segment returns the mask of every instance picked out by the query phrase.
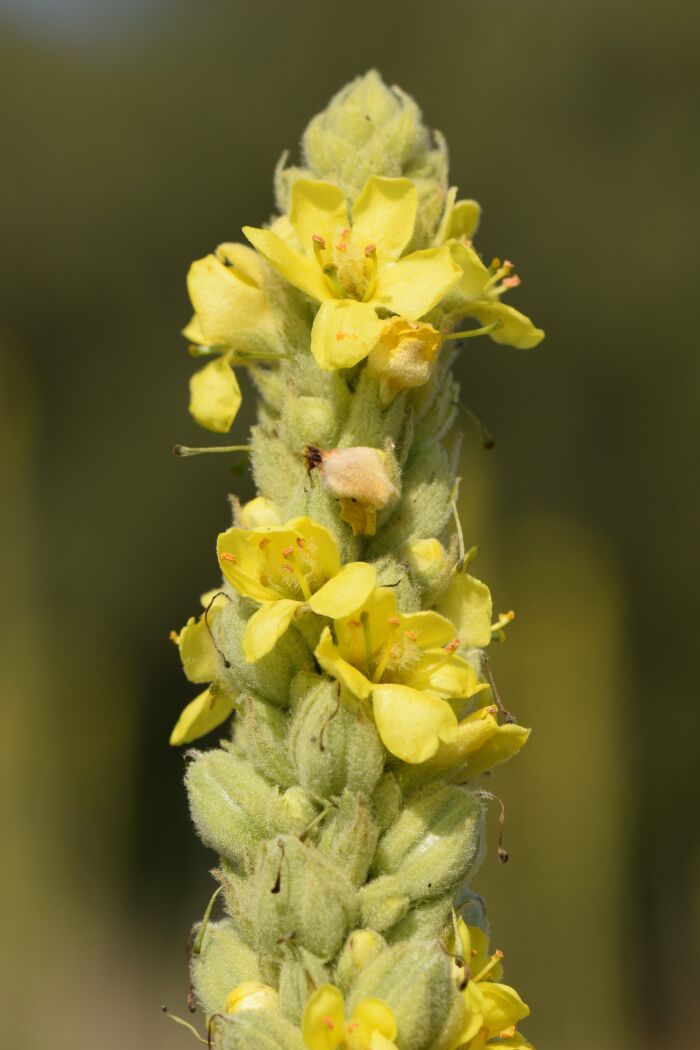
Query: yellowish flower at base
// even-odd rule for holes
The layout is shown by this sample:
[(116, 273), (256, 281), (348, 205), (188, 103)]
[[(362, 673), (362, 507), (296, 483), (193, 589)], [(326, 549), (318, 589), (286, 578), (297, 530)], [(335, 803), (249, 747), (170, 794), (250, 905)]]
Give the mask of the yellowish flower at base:
[(456, 724), (440, 732), (438, 746), (426, 764), (428, 769), (435, 771), (444, 771), (466, 765), (464, 774), (471, 779), (508, 760), (520, 751), (529, 738), (530, 730), (511, 723), (499, 725), (495, 717), (496, 707), (486, 707), (477, 710)]
[(292, 186), (289, 222), (296, 237), (296, 245), (272, 230), (243, 227), (245, 236), (273, 267), (293, 285), (321, 303), (312, 328), (311, 349), (321, 369), (349, 368), (366, 358), (381, 336), (383, 324), (376, 315), (378, 308), (414, 321), (428, 313), (460, 279), (461, 272), (447, 245), (425, 249), (401, 257), (413, 234), (418, 204), (416, 185), (409, 179), (371, 176), (354, 203), (350, 220), (343, 191), (332, 183), (300, 178)]
[(368, 363), (369, 371), (378, 376), (380, 397), (384, 404), (389, 404), (400, 390), (424, 385), (429, 380), (433, 364), (441, 345), (441, 334), (431, 325), (407, 320), (401, 317), (395, 317), (388, 320), (383, 326), (379, 340), (369, 354)]
[(312, 994), (305, 1007), (301, 1024), (303, 1040), (308, 1050), (397, 1050), (394, 1040), (397, 1032), (397, 1024), (392, 1010), (381, 1000), (374, 998), (365, 999), (356, 1006), (350, 1018), (346, 1021), (344, 997), (335, 985), (323, 985)]
[(226, 355), (221, 355), (191, 376), (189, 410), (196, 422), (204, 428), (217, 433), (225, 433), (230, 430), (242, 402), (242, 397), (238, 381)]
[(224, 1014), (231, 1015), (248, 1010), (277, 1010), (279, 1006), (279, 996), (277, 991), (270, 986), (254, 981), (244, 981), (231, 991), (226, 999), (224, 1007)]
[(243, 639), (243, 650), (247, 662), (256, 661), (271, 651), (279, 638), (285, 633), (297, 611), (306, 606), (319, 615), (333, 617), (345, 615), (362, 603), (373, 590), (376, 580), (376, 570), (367, 563), (355, 562), (341, 566), (337, 545), (329, 530), (303, 515), (282, 525), (248, 529), (234, 527), (219, 535), (217, 543), (219, 562), (225, 578), (242, 595), (262, 604), (248, 622)]

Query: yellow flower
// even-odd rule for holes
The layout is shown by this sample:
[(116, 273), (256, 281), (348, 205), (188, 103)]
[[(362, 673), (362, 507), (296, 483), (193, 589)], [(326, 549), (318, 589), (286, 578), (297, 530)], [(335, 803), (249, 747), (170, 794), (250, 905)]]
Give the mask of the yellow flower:
[(378, 342), (369, 354), (368, 367), (371, 372), (378, 376), (380, 397), (384, 404), (389, 404), (400, 390), (423, 385), (429, 381), (432, 366), (441, 346), (441, 334), (431, 325), (406, 319), (402, 317), (394, 317), (385, 322)]
[(268, 262), (296, 287), (321, 303), (312, 330), (311, 349), (321, 369), (350, 368), (368, 355), (380, 338), (384, 326), (376, 311), (386, 311), (414, 321), (428, 313), (462, 277), (447, 245), (429, 248), (401, 257), (413, 234), (417, 208), (417, 190), (412, 180), (371, 176), (354, 204), (351, 225), (343, 192), (331, 183), (299, 178), (292, 187), (289, 219), (295, 240), (270, 230), (245, 227), (243, 232)]
[(278, 992), (270, 986), (254, 981), (245, 981), (234, 988), (225, 999), (224, 1014), (231, 1015), (248, 1010), (277, 1010), (279, 1003)]
[(448, 309), (462, 317), (474, 317), (484, 326), (495, 326), (487, 333), (494, 342), (526, 349), (537, 346), (544, 337), (544, 332), (533, 325), (529, 318), (513, 308), (500, 302), (500, 296), (509, 289), (520, 285), (520, 278), (513, 273), (513, 264), (507, 260), (502, 263), (496, 258), (487, 269), (470, 243), (479, 222), (480, 210), (478, 203), (469, 199), (455, 202), (456, 191), (453, 187), (448, 196), (448, 201), (437, 238), (437, 243), (447, 243), (461, 271), (461, 281), (450, 291)]
[(446, 590), (437, 603), (437, 609), (455, 623), (456, 628), (463, 645), (468, 648), (485, 648), (492, 640), (492, 599), (488, 586), (467, 572), (465, 564), (456, 571)]
[(328, 984), (320, 987), (311, 995), (304, 1010), (301, 1024), (303, 1039), (308, 1050), (397, 1050), (394, 1040), (397, 1032), (397, 1024), (392, 1010), (381, 1000), (374, 998), (363, 999), (354, 1009), (349, 1020), (345, 1020), (345, 1003), (341, 993), (336, 986)]
[(304, 606), (320, 615), (332, 617), (344, 616), (363, 602), (371, 592), (376, 582), (375, 569), (367, 563), (357, 562), (341, 565), (337, 546), (329, 531), (308, 517), (298, 517), (283, 525), (248, 529), (234, 527), (219, 535), (217, 545), (219, 561), (225, 578), (240, 594), (260, 602), (261, 606), (248, 621), (243, 640), (243, 649), (246, 660), (252, 663), (268, 653), (288, 628), (296, 612)]
[(195, 314), (183, 333), (192, 343), (195, 355), (214, 353), (219, 355), (192, 376), (190, 383), (190, 413), (200, 425), (214, 432), (228, 432), (241, 405), (241, 391), (231, 365), (273, 354), (278, 331), (275, 320), (262, 287), (263, 276), (259, 258), (249, 247), (238, 244), (223, 244), (216, 252), (194, 262), (190, 268), (187, 279), (188, 290)]
[[(207, 734), (230, 717), (234, 708), (236, 698), (212, 683), (208, 688), (199, 694), (183, 709), (171, 734), (169, 742), (172, 746), (181, 746)], [(173, 633), (171, 637), (178, 647), (185, 674), (190, 681), (196, 684), (214, 681), (220, 670), (220, 658), (215, 648), (203, 615), (198, 618), (191, 617), (179, 633)], [(206, 607), (211, 604), (207, 617), (210, 628), (226, 601), (223, 595), (215, 597), (215, 593), (202, 595), (202, 604)]]
[(472, 779), (508, 760), (520, 751), (529, 738), (530, 730), (513, 723), (499, 724), (495, 716), (498, 710), (495, 706), (489, 705), (480, 708), (468, 715), (457, 724), (445, 728), (439, 735), (438, 747), (426, 763), (428, 769), (436, 771), (446, 771), (466, 764), (465, 775)]
[(465, 1022), (461, 1033), (453, 1045), (456, 1050), (480, 1050), (484, 1047), (510, 1046), (514, 1048), (531, 1046), (515, 1031), (515, 1025), (530, 1014), (530, 1010), (513, 988), (499, 982), (503, 972), (501, 962), (504, 953), (497, 951), (490, 955), (487, 935), (478, 927), (466, 925), (460, 918), (458, 924), (459, 943), (458, 953), (464, 965), (455, 964), (455, 975), (461, 986), (467, 976), (468, 981), (462, 991), (465, 1008)]
[(372, 698), (376, 725), (384, 744), (391, 753), (409, 763), (425, 762), (437, 752), (442, 734), (457, 726), (457, 718), (447, 699), (468, 698), (486, 688), (470, 664), (455, 654), (459, 645), (452, 622), (432, 610), (402, 615), (397, 612), (394, 592), (388, 588), (377, 588), (352, 614), (334, 619), (335, 642), (329, 628), (324, 629), (315, 653), (320, 666), (339, 681), (342, 686), (361, 699)]

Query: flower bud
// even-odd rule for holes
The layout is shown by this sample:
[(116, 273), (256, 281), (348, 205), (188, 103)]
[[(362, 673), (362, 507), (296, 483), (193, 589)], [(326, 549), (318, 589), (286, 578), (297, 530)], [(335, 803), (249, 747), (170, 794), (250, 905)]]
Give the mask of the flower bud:
[(299, 1023), (309, 995), (309, 989), (314, 986), (318, 987), (329, 982), (331, 978), (330, 971), (323, 961), (304, 948), (290, 944), (279, 971), (279, 994), (281, 1011), (295, 1023)]
[(404, 917), (386, 933), (388, 942), (392, 944), (411, 939), (421, 939), (440, 938), (444, 933), (446, 928), (450, 923), (450, 914), (453, 904), (453, 891), (449, 889), (447, 893), (431, 900), (420, 902), (411, 907)]
[(321, 680), (310, 689), (299, 703), (292, 719), (289, 735), (289, 748), (294, 761), (299, 781), (307, 792), (325, 798), (341, 795), (345, 788), (371, 795), (381, 775), (385, 756), (384, 750), (374, 725), (361, 703), (349, 697), (340, 697), (336, 685), (326, 680)]
[(267, 526), (274, 526), (282, 523), (282, 517), (274, 501), (265, 497), (259, 496), (242, 505), (238, 513), (238, 521), (242, 527), (255, 530)]
[(391, 826), (398, 817), (401, 809), (402, 795), (401, 787), (392, 773), (385, 773), (380, 780), (372, 796), (372, 804), (374, 815), (382, 832)]
[(330, 401), (318, 397), (300, 396), (293, 400), (286, 415), (287, 426), (291, 431), (290, 436), (295, 447), (311, 442), (325, 444), (332, 442), (336, 434), (338, 423), (336, 414)]
[(360, 973), (350, 993), (348, 1004), (349, 1010), (366, 998), (379, 998), (393, 1011), (398, 1025), (396, 1044), (404, 1050), (440, 1050), (453, 1045), (464, 1021), (464, 1005), (452, 979), (449, 959), (434, 941), (413, 941), (394, 946), (381, 954)]
[(387, 466), (387, 456), (381, 449), (362, 446), (325, 450), (313, 445), (306, 445), (304, 453), (309, 471), (316, 469), (329, 492), (339, 499), (342, 519), (351, 525), (354, 534), (374, 535), (376, 528), (376, 513), (395, 501), (400, 494)]
[(252, 1010), (245, 1010), (233, 1016), (215, 1022), (216, 1044), (222, 1050), (296, 1050), (307, 1050), (298, 1028), (280, 1014), (268, 1011)]
[(295, 943), (322, 958), (333, 957), (343, 943), (349, 927), (355, 924), (357, 916), (357, 897), (345, 873), (312, 846), (292, 836), (279, 836), (262, 847), (254, 873), (246, 883), (237, 906), (256, 918), (254, 934), (258, 953), (270, 954), (277, 950), (278, 943), (293, 934)]
[(386, 947), (386, 942), (380, 933), (372, 929), (357, 929), (350, 934), (338, 958), (335, 970), (336, 980), (342, 991), (346, 992), (351, 988), (360, 972), (368, 966)]
[(435, 568), (439, 568), (445, 560), (446, 553), (441, 543), (436, 538), (428, 538), (414, 541), (407, 550), (407, 561), (412, 572), (419, 576), (431, 574)]
[(397, 875), (405, 892), (413, 901), (439, 896), (461, 881), (475, 864), (480, 852), (483, 822), (483, 805), (474, 795), (461, 787), (448, 786), (431, 789), (407, 802), (396, 824), (385, 833), (379, 843), (372, 870), (378, 876)]
[(408, 321), (400, 317), (393, 317), (384, 324), (379, 341), (369, 354), (368, 361), (369, 371), (378, 377), (380, 397), (384, 405), (389, 404), (400, 390), (425, 385), (429, 380), (433, 363), (439, 351), (441, 343), (440, 333), (430, 324)]
[(404, 889), (399, 878), (391, 874), (374, 879), (362, 887), (359, 892), (359, 899), (363, 924), (376, 930), (381, 931), (388, 930), (403, 918), (408, 912), (411, 901)]
[(259, 980), (260, 975), (256, 953), (242, 940), (234, 923), (228, 919), (218, 922), (209, 921), (202, 943), (200, 953), (192, 957), (192, 978), (197, 1000), (206, 1014), (210, 1015), (224, 1011), (227, 997), (231, 989), (241, 983)]
[(288, 749), (288, 739), (289, 723), (286, 714), (270, 704), (250, 694), (244, 694), (238, 698), (235, 740), (258, 773), (284, 788), (291, 786), (296, 782), (292, 762)]
[(235, 987), (226, 998), (224, 1006), (224, 1013), (231, 1015), (247, 1010), (276, 1011), (279, 1006), (279, 994), (274, 988), (256, 981), (244, 981)]
[(319, 850), (326, 856), (330, 857), (346, 874), (354, 886), (359, 888), (365, 881), (374, 855), (379, 834), (379, 828), (371, 813), (368, 799), (364, 794), (352, 792), (346, 789), (337, 808), (324, 824), (318, 843)]

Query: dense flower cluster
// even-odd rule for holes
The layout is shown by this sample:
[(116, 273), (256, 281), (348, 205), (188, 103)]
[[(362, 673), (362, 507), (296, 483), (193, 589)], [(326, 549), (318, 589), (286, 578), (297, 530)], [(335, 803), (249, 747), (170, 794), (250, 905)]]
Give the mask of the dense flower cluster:
[[(220, 434), (230, 430), (242, 401), (236, 366), (247, 366), (261, 398), (250, 447), (258, 496), (235, 510), (233, 525), (218, 536), (217, 554), (224, 585), (202, 597), (203, 612), (174, 634), (187, 678), (206, 687), (183, 711), (170, 737), (173, 745), (189, 744), (232, 719), (233, 735), (213, 750), (190, 752), (186, 779), (193, 817), (202, 838), (221, 858), (217, 872), (227, 916), (199, 927), (192, 963), (195, 991), (221, 1047), (278, 1047), (289, 1050), (476, 1050), (485, 1046), (529, 1047), (514, 1027), (530, 1012), (514, 990), (501, 983), (501, 952), (489, 957), (484, 911), (469, 884), (483, 851), (483, 798), (475, 779), (518, 753), (530, 732), (504, 715), (483, 655), (513, 614), (494, 619), (489, 587), (472, 575), (453, 517), (457, 447), (448, 441), (457, 395), (449, 367), (461, 340), (480, 335), (513, 347), (534, 347), (544, 334), (500, 297), (519, 283), (510, 261), (485, 263), (472, 245), (480, 208), (446, 189), (445, 146), (433, 144), (412, 101), (370, 73), (345, 89), (309, 127), (303, 140), (306, 168), (277, 171), (279, 215), (267, 228), (243, 228), (250, 245), (226, 244), (192, 266), (187, 280), (195, 315), (185, 331), (194, 355), (212, 358), (191, 378), (190, 409), (197, 423)], [(457, 915), (462, 906), (477, 916), (469, 926)]]

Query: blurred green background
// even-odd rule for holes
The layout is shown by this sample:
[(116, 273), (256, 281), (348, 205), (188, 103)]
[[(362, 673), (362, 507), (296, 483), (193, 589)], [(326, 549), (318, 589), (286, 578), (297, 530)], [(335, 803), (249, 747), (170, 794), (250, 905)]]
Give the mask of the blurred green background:
[[(3, 812), (3, 1029), (14, 1050), (189, 1046), (192, 1038), (160, 1015), (160, 1003), (185, 1014), (185, 940), (209, 897), (211, 856), (193, 839), (181, 786), (182, 756), (166, 746), (171, 723), (191, 694), (167, 634), (195, 610), (197, 595), (217, 582), (214, 536), (228, 521), (227, 492), (249, 493), (249, 481), (222, 458), (175, 461), (170, 446), (203, 442), (185, 409), (191, 361), (178, 332), (189, 316), (183, 279), (190, 261), (270, 215), (272, 169), (283, 147), (294, 149), (305, 123), (345, 81), (372, 66), (413, 94), (450, 143), (453, 181), (485, 206), (478, 247), (516, 260), (525, 285), (511, 299), (548, 330), (543, 347), (529, 353), (472, 341), (460, 362), (464, 399), (496, 434), (496, 449), (485, 454), (466, 425), (462, 510), (468, 542), (480, 544), (478, 573), (491, 583), (498, 609), (516, 608), (516, 622), (492, 662), (507, 703), (535, 732), (526, 752), (492, 782), (506, 802), (509, 866), (488, 861), (478, 878), (511, 979), (534, 1009), (527, 1032), (541, 1050), (681, 1050), (697, 1046), (700, 906), (698, 733), (695, 709), (699, 503), (697, 413), (700, 372), (689, 292), (696, 242), (699, 7), (690, 0), (609, 4), (598, 0), (444, 0), (352, 4), (168, 0), (0, 0), (0, 127), (2, 134), (0, 333), (3, 580), (1, 789)], [(243, 441), (253, 408), (250, 395), (232, 435)]]

